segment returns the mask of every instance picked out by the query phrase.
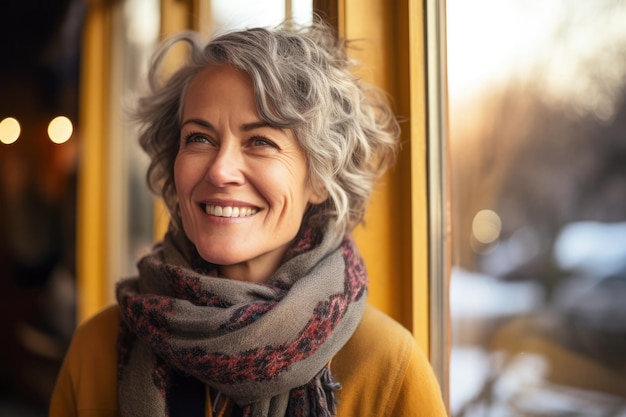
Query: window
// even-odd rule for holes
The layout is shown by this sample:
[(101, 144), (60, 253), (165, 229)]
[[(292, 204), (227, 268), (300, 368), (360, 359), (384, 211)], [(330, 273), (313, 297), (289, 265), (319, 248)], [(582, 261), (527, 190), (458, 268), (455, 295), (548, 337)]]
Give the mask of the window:
[(622, 2), (602, 1), (448, 0), (447, 9), (451, 162), (453, 262), (450, 297), (452, 345), (450, 383), (450, 406), (454, 417), (503, 416), (626, 416), (626, 191), (626, 5)]

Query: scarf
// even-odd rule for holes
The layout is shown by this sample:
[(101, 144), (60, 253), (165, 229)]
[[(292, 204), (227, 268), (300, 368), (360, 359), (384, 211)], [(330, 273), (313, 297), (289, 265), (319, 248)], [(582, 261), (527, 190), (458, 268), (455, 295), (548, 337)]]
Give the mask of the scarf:
[(297, 417), (315, 416), (332, 417), (336, 414), (334, 390), (341, 388), (330, 375), (330, 360), (352, 335), (361, 318), (365, 304), (367, 283), (365, 267), (350, 237), (341, 238), (329, 233), (317, 235), (310, 230), (300, 233), (291, 246), (283, 264), (266, 283), (260, 284), (231, 280), (218, 276), (217, 268), (201, 260), (183, 233), (170, 231), (159, 246), (138, 263), (139, 276), (118, 283), (117, 297), (122, 317), (118, 342), (118, 381), (120, 416), (169, 416), (168, 395), (175, 375), (191, 376), (231, 399), (242, 408), (244, 417)]

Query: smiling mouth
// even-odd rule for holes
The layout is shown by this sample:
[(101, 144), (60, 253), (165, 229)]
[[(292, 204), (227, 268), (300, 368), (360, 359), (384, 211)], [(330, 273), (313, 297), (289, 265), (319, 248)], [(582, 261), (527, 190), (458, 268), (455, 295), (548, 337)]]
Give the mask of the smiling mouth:
[(258, 212), (258, 208), (248, 207), (235, 207), (229, 206), (205, 205), (205, 211), (207, 214), (219, 217), (226, 217), (230, 218), (243, 217), (248, 217), (253, 215)]

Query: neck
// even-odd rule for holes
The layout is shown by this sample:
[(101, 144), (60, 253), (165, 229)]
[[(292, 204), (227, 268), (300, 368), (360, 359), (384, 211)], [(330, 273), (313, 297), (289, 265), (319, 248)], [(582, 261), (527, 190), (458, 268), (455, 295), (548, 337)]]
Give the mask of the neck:
[(279, 267), (282, 261), (282, 254), (281, 256), (277, 256), (272, 259), (255, 259), (237, 264), (229, 265), (222, 265), (219, 267), (221, 275), (229, 279), (249, 282), (261, 284), (267, 282), (269, 279)]

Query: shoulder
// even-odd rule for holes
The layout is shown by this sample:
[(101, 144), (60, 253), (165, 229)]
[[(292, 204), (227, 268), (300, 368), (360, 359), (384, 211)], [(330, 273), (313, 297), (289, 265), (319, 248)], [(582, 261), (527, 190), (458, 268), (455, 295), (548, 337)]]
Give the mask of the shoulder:
[(354, 334), (348, 342), (337, 354), (333, 360), (332, 367), (335, 378), (342, 384), (342, 390), (338, 393), (339, 401), (339, 415), (384, 416), (422, 416), (437, 417), (446, 415), (439, 386), (428, 361), (410, 332), (388, 316), (371, 306), (367, 306), (362, 320)]
[(113, 305), (104, 309), (87, 320), (78, 327), (73, 337), (73, 344), (88, 344), (101, 345), (102, 341), (111, 339), (115, 342), (118, 334), (120, 318), (119, 305)]
[(94, 415), (102, 416), (115, 415), (117, 400), (117, 352), (116, 347), (120, 316), (118, 306), (112, 306), (105, 309), (80, 325), (76, 330), (57, 379), (50, 406), (50, 416), (89, 416)]
[(375, 352), (383, 354), (393, 347), (389, 345), (388, 340), (381, 340), (382, 335), (402, 343), (394, 345), (398, 348), (406, 347), (413, 344), (414, 339), (411, 333), (403, 326), (386, 314), (371, 305), (367, 305), (364, 312), (362, 319), (353, 337), (352, 342), (359, 342), (366, 341), (369, 343), (375, 343), (375, 346), (382, 349)]
[(116, 349), (120, 318), (119, 307), (115, 305), (106, 308), (81, 324), (75, 332), (69, 349), (66, 357), (71, 361), (80, 362), (91, 360), (98, 358), (98, 362), (104, 362), (108, 365), (116, 365), (117, 359), (117, 353)]
[(336, 365), (338, 374), (352, 373), (353, 363), (367, 363), (385, 369), (388, 365), (393, 370), (400, 372), (404, 369), (410, 357), (419, 350), (410, 332), (396, 321), (369, 304), (365, 309), (363, 317), (355, 332), (346, 344), (338, 353), (333, 361), (333, 365)]

